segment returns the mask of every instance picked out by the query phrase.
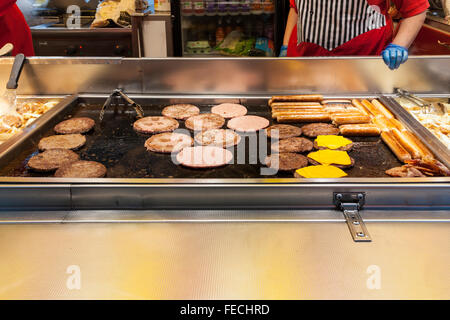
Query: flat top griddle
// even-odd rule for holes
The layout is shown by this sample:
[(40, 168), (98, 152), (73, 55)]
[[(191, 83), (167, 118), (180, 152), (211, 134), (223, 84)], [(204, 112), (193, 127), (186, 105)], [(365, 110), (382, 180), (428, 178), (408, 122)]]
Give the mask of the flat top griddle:
[[(131, 126), (135, 120), (135, 112), (125, 111), (119, 107), (115, 110), (112, 108), (108, 109), (102, 123), (98, 120), (101, 107), (99, 103), (87, 103), (80, 102), (63, 118), (78, 117), (90, 117), (96, 121), (96, 125), (93, 130), (86, 135), (87, 144), (77, 151), (82, 160), (98, 161), (107, 167), (107, 178), (191, 178), (196, 179), (219, 178), (293, 178), (293, 172), (279, 172), (275, 175), (262, 175), (263, 159), (259, 159), (257, 154), (249, 154), (248, 141), (249, 137), (242, 136), (241, 144), (246, 143), (246, 164), (240, 164), (232, 163), (226, 166), (212, 169), (190, 169), (173, 163), (170, 155), (147, 152), (143, 144), (151, 136), (136, 133)], [(402, 165), (395, 156), (379, 137), (352, 137), (354, 148), (348, 154), (355, 159), (355, 166), (347, 171), (349, 177), (387, 177), (385, 170)], [(15, 177), (51, 177), (54, 173), (38, 173), (27, 168), (27, 161), (39, 152), (37, 146), (40, 138), (55, 134), (52, 128), (39, 133), (29, 145), (24, 147), (20, 154), (5, 166), (0, 169), (0, 176)], [(247, 106), (250, 115), (263, 116), (273, 122), (270, 116), (270, 108), (266, 105)], [(147, 104), (142, 105), (146, 116), (161, 115), (162, 108), (171, 103), (157, 104)], [(197, 105), (203, 114), (210, 112), (211, 105)], [(185, 129), (184, 121), (180, 121), (180, 129)], [(270, 154), (270, 139), (266, 146)], [(52, 127), (62, 120), (55, 120)], [(303, 124), (292, 124), (300, 126)]]

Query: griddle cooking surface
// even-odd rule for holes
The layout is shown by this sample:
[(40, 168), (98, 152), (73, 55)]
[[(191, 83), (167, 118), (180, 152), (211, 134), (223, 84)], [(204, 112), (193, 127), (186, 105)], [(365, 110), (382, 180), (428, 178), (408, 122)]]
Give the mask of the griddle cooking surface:
[[(90, 133), (86, 134), (87, 144), (77, 151), (82, 160), (98, 161), (108, 167), (107, 178), (270, 178), (293, 178), (293, 172), (280, 172), (276, 175), (269, 176), (261, 175), (262, 161), (254, 154), (249, 157), (253, 160), (258, 160), (258, 164), (232, 164), (223, 167), (211, 169), (190, 169), (173, 163), (170, 155), (147, 152), (143, 144), (150, 135), (137, 134), (132, 127), (134, 120), (135, 112), (123, 111), (114, 112), (112, 108), (108, 110), (101, 125), (98, 119), (101, 106), (80, 104), (71, 113), (70, 117), (90, 117), (96, 121), (96, 126)], [(354, 147), (349, 153), (355, 160), (355, 166), (347, 171), (349, 177), (386, 177), (385, 170), (402, 165), (379, 137), (363, 138), (353, 137)], [(54, 175), (51, 173), (38, 173), (28, 169), (26, 164), (29, 158), (38, 153), (37, 140), (31, 147), (24, 150), (16, 159), (0, 170), (0, 176), (27, 177), (47, 177)], [(269, 119), (272, 124), (270, 117), (270, 110), (266, 105), (256, 107), (249, 107), (249, 114), (261, 116)], [(158, 105), (148, 105), (143, 107), (146, 116), (160, 115), (164, 106)], [(199, 106), (202, 113), (210, 112), (211, 105), (206, 106)], [(53, 129), (43, 133), (42, 137), (53, 135)], [(184, 121), (180, 121), (180, 129), (184, 129)], [(249, 158), (247, 145), (246, 152), (247, 163)], [(247, 138), (242, 140), (241, 144), (246, 142)], [(270, 141), (267, 146), (270, 150)]]

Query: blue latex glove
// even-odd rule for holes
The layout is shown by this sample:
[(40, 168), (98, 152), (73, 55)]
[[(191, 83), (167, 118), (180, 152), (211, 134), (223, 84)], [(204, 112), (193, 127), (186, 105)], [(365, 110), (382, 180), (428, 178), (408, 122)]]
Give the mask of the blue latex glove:
[(394, 44), (390, 43), (382, 52), (382, 56), (385, 63), (391, 70), (397, 69), (399, 66), (408, 60), (408, 49), (399, 45)]
[(280, 48), (280, 52), (279, 57), (286, 57), (287, 55), (287, 51), (288, 47), (284, 45)]

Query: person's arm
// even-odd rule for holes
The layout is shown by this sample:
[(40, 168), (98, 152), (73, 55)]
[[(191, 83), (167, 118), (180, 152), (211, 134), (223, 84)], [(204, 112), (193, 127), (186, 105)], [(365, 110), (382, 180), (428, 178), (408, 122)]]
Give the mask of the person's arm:
[(401, 20), (397, 34), (391, 43), (383, 50), (382, 55), (385, 64), (392, 70), (396, 69), (408, 60), (408, 49), (411, 45), (419, 32), (424, 22), (426, 15), (426, 11), (429, 6), (428, 0), (392, 0), (401, 14), (404, 18)]
[(409, 17), (401, 20), (399, 27), (398, 32), (394, 39), (392, 43), (406, 48), (410, 47), (423, 25), (426, 17), (426, 11), (419, 14), (411, 17)]
[(283, 44), (280, 51), (280, 57), (282, 57), (286, 56), (287, 52), (287, 48), (294, 28), (296, 27), (298, 17), (297, 13), (295, 9), (291, 7), (289, 13), (288, 17), (284, 36), (283, 40)]
[(291, 7), (289, 13), (286, 26), (285, 32), (283, 40), (283, 45), (288, 46), (293, 29), (295, 28), (297, 23), (298, 17), (297, 13), (294, 8)]

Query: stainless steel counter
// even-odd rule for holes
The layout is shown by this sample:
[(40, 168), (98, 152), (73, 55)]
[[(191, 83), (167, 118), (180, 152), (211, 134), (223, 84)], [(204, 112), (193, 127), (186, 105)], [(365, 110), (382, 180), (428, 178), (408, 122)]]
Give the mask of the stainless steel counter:
[[(42, 298), (219, 299), (450, 299), (450, 283), (448, 273), (450, 262), (450, 193), (448, 178), (403, 179), (379, 178), (351, 178), (339, 180), (261, 179), (194, 181), (179, 179), (100, 179), (86, 180), (3, 178), (0, 185), (0, 298)], [(273, 94), (322, 93), (328, 96), (390, 95), (397, 86), (424, 95), (448, 95), (450, 56), (411, 58), (399, 71), (389, 71), (380, 58), (292, 59), (107, 59), (96, 58), (76, 59), (31, 59), (25, 67), (19, 93), (33, 95), (61, 95), (82, 93), (86, 96), (106, 95), (118, 86), (133, 94), (166, 97), (263, 98)], [(373, 242), (353, 242), (341, 211), (333, 209), (334, 192), (366, 193), (366, 204), (361, 213)], [(6, 81), (12, 59), (0, 59), (0, 85)], [(80, 290), (73, 286), (79, 270)], [(39, 121), (46, 121), (45, 114)]]
[[(333, 211), (168, 211), (75, 211), (47, 213), (31, 212), (1, 212), (2, 223), (15, 224), (0, 224), (0, 299), (223, 299), (450, 299), (450, 283), (447, 276), (450, 263), (449, 211), (418, 212), (412, 211), (365, 211), (363, 214), (374, 241), (369, 243), (354, 243), (350, 238), (340, 213)], [(80, 274), (81, 288), (72, 290), (66, 287), (74, 269)], [(429, 219), (423, 220), (424, 213)]]

